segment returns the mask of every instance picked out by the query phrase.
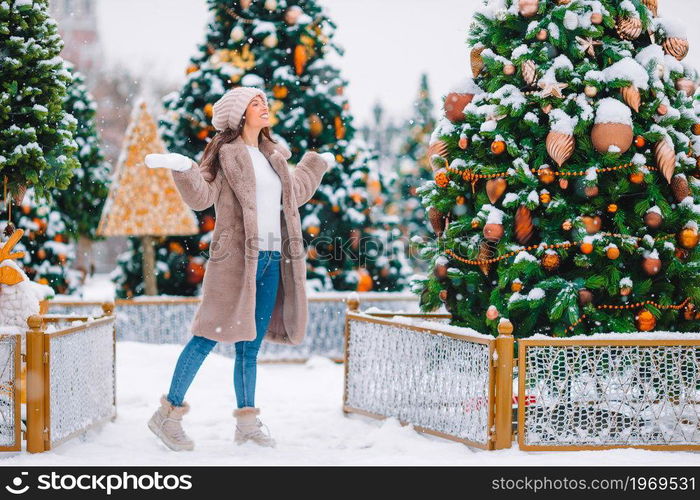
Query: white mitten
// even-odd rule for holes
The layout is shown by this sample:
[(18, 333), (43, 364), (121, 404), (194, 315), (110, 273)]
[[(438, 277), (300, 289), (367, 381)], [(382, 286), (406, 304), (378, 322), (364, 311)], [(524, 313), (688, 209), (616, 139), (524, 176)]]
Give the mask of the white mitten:
[(189, 169), (192, 167), (193, 161), (189, 158), (183, 155), (176, 153), (170, 153), (168, 154), (150, 154), (146, 155), (145, 160), (146, 165), (150, 168), (168, 168), (177, 171), (184, 171)]
[(324, 152), (326, 153), (321, 153), (320, 155), (326, 163), (327, 164), (329, 169), (336, 164), (335, 157), (331, 152)]

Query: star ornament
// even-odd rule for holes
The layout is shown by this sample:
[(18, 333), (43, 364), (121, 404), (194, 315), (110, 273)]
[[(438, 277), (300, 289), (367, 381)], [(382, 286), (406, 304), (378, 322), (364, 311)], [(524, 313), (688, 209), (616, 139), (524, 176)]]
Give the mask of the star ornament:
[(602, 41), (592, 39), (591, 37), (584, 38), (576, 35), (576, 40), (581, 51), (581, 52), (586, 53), (591, 57), (595, 57), (595, 46), (602, 46)]
[(539, 96), (543, 98), (549, 97), (553, 97), (563, 99), (562, 90), (568, 87), (568, 84), (558, 82), (554, 81), (540, 81), (538, 84), (541, 89)]

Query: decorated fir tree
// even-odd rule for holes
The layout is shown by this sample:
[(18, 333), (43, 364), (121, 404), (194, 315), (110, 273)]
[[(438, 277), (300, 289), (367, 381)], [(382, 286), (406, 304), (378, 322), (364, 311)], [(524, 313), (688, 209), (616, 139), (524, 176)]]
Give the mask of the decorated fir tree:
[(24, 271), (31, 280), (51, 286), (56, 293), (63, 294), (71, 294), (77, 291), (83, 282), (83, 273), (73, 268), (76, 257), (76, 243), (72, 238), (64, 214), (57, 210), (54, 204), (36, 196), (34, 189), (30, 187), (21, 206), (13, 211), (12, 219), (18, 228), (23, 230), (23, 235), (17, 247), (26, 250), (22, 260)]
[(402, 233), (408, 244), (417, 249), (409, 252), (412, 268), (425, 268), (425, 261), (418, 257), (416, 239), (419, 242), (426, 238), (432, 237), (427, 224), (427, 215), (417, 190), (426, 180), (432, 179), (432, 170), (428, 162), (427, 151), (428, 140), (435, 127), (434, 107), (430, 95), (427, 74), (421, 75), (419, 91), (413, 105), (412, 115), (404, 127), (402, 141), (396, 162), (396, 167), (399, 173), (397, 184), (393, 191), (394, 197), (393, 204), (400, 219)]
[(9, 194), (20, 204), (27, 187), (32, 185), (40, 198), (47, 199), (52, 188), (67, 188), (72, 170), (79, 165), (75, 157), (76, 145), (73, 136), (76, 126), (75, 120), (64, 108), (63, 101), (72, 78), (59, 55), (64, 44), (57, 32), (56, 22), (48, 16), (48, 0), (12, 0), (0, 2), (0, 44), (2, 51), (0, 63), (0, 174)]
[(75, 156), (81, 165), (74, 170), (69, 186), (65, 189), (55, 189), (51, 191), (53, 209), (58, 210), (66, 226), (66, 233), (71, 240), (77, 243), (80, 250), (77, 259), (85, 272), (90, 273), (91, 241), (101, 239), (95, 234), (103, 207), (109, 191), (109, 165), (105, 160), (100, 143), (100, 138), (95, 121), (96, 109), (95, 102), (86, 88), (82, 74), (74, 70), (70, 63), (66, 63), (67, 70), (71, 72), (73, 78), (64, 101), (64, 108), (77, 120), (77, 128), (75, 132), (75, 138), (78, 148)]
[[(339, 163), (324, 176), (323, 183), (311, 200), (299, 209), (308, 253), (310, 287), (320, 290), (394, 289), (403, 287), (407, 274), (403, 266), (395, 267), (400, 258), (385, 258), (363, 249), (381, 246), (378, 241), (392, 221), (380, 215), (375, 225), (373, 206), (386, 202), (387, 193), (381, 174), (374, 166), (372, 155), (353, 137), (355, 132), (344, 91), (346, 83), (337, 69), (326, 61), (326, 54), (340, 50), (331, 42), (335, 26), (327, 17), (319, 4), (313, 0), (219, 1), (209, 0), (211, 18), (205, 40), (187, 68), (187, 79), (181, 90), (165, 98), (166, 115), (161, 122), (163, 137), (170, 151), (186, 155), (198, 162), (214, 130), (211, 121), (213, 104), (229, 89), (236, 85), (257, 86), (267, 91), (275, 136), (287, 144), (292, 152), (291, 162), (298, 161), (306, 150), (331, 151)], [(184, 273), (173, 265), (187, 259), (201, 259), (207, 255), (215, 214), (212, 207), (197, 213), (200, 231), (195, 236), (166, 238), (158, 244), (156, 255), (159, 267), (172, 276), (167, 292), (179, 295), (196, 295), (204, 273), (198, 268), (197, 273)], [(138, 282), (136, 255), (122, 255), (119, 276), (129, 276), (128, 282)], [(371, 243), (359, 245), (360, 253), (350, 251), (358, 238)]]
[(203, 257), (189, 257), (180, 252), (172, 252), (168, 268), (157, 265), (156, 250), (157, 240), (173, 234), (193, 234), (198, 231), (196, 219), (193, 213), (181, 198), (169, 171), (165, 169), (149, 169), (144, 162), (145, 155), (153, 153), (166, 153), (165, 147), (158, 134), (157, 126), (144, 101), (139, 100), (134, 108), (118, 163), (115, 170), (96, 234), (100, 236), (134, 236), (128, 240), (130, 248), (123, 257), (125, 267), (119, 266), (112, 273), (113, 280), (119, 285), (118, 294), (121, 298), (130, 298), (136, 295), (154, 295), (158, 293), (172, 294), (172, 283), (179, 280), (171, 270), (189, 275), (203, 274)]
[(700, 124), (694, 98), (696, 73), (682, 62), (689, 48), (680, 26), (658, 15), (664, 5), (654, 0), (601, 0), (597, 1), (491, 0), (476, 15), (469, 34), (474, 82), (445, 97), (445, 115), (434, 132), (431, 148), (434, 179), (421, 187), (439, 240), (424, 248), (433, 268), (430, 276), (413, 282), (424, 310), (432, 310), (444, 301), (456, 324), (491, 333), (512, 331), (520, 337), (537, 333), (558, 336), (603, 332), (623, 332), (656, 330), (697, 331), (700, 327), (700, 253), (698, 249)]

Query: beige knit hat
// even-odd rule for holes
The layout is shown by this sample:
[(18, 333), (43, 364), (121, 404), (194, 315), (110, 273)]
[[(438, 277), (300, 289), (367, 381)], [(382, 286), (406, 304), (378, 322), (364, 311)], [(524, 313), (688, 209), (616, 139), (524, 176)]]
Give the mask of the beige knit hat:
[(226, 92), (213, 106), (212, 124), (217, 130), (221, 131), (230, 128), (235, 129), (238, 127), (248, 105), (255, 96), (260, 95), (267, 106), (267, 99), (265, 94), (262, 90), (252, 87), (236, 87)]

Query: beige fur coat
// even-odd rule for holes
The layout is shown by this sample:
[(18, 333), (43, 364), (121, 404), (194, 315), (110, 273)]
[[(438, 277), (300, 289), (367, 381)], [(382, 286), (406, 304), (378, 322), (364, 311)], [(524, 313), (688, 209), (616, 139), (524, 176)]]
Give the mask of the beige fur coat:
[[(221, 169), (210, 183), (197, 164), (185, 171), (172, 171), (172, 176), (184, 201), (194, 210), (203, 210), (214, 204), (216, 217), (210, 248), (210, 253), (202, 286), (202, 299), (190, 328), (193, 334), (221, 342), (235, 342), (243, 340), (254, 340), (256, 336), (255, 314), (257, 258), (259, 246), (256, 213), (268, 207), (256, 207), (255, 175), (251, 158), (241, 137), (222, 146), (219, 153)], [(287, 148), (263, 138), (258, 147), (281, 179), (282, 189), (282, 213), (280, 218), (282, 243), (282, 255), (280, 265), (280, 282), (272, 316), (265, 334), (265, 341), (284, 344), (300, 344), (304, 338), (307, 324), (306, 269), (306, 251), (304, 247), (298, 208), (312, 198), (329, 166), (317, 152), (307, 152), (292, 172), (286, 162), (291, 155)]]

